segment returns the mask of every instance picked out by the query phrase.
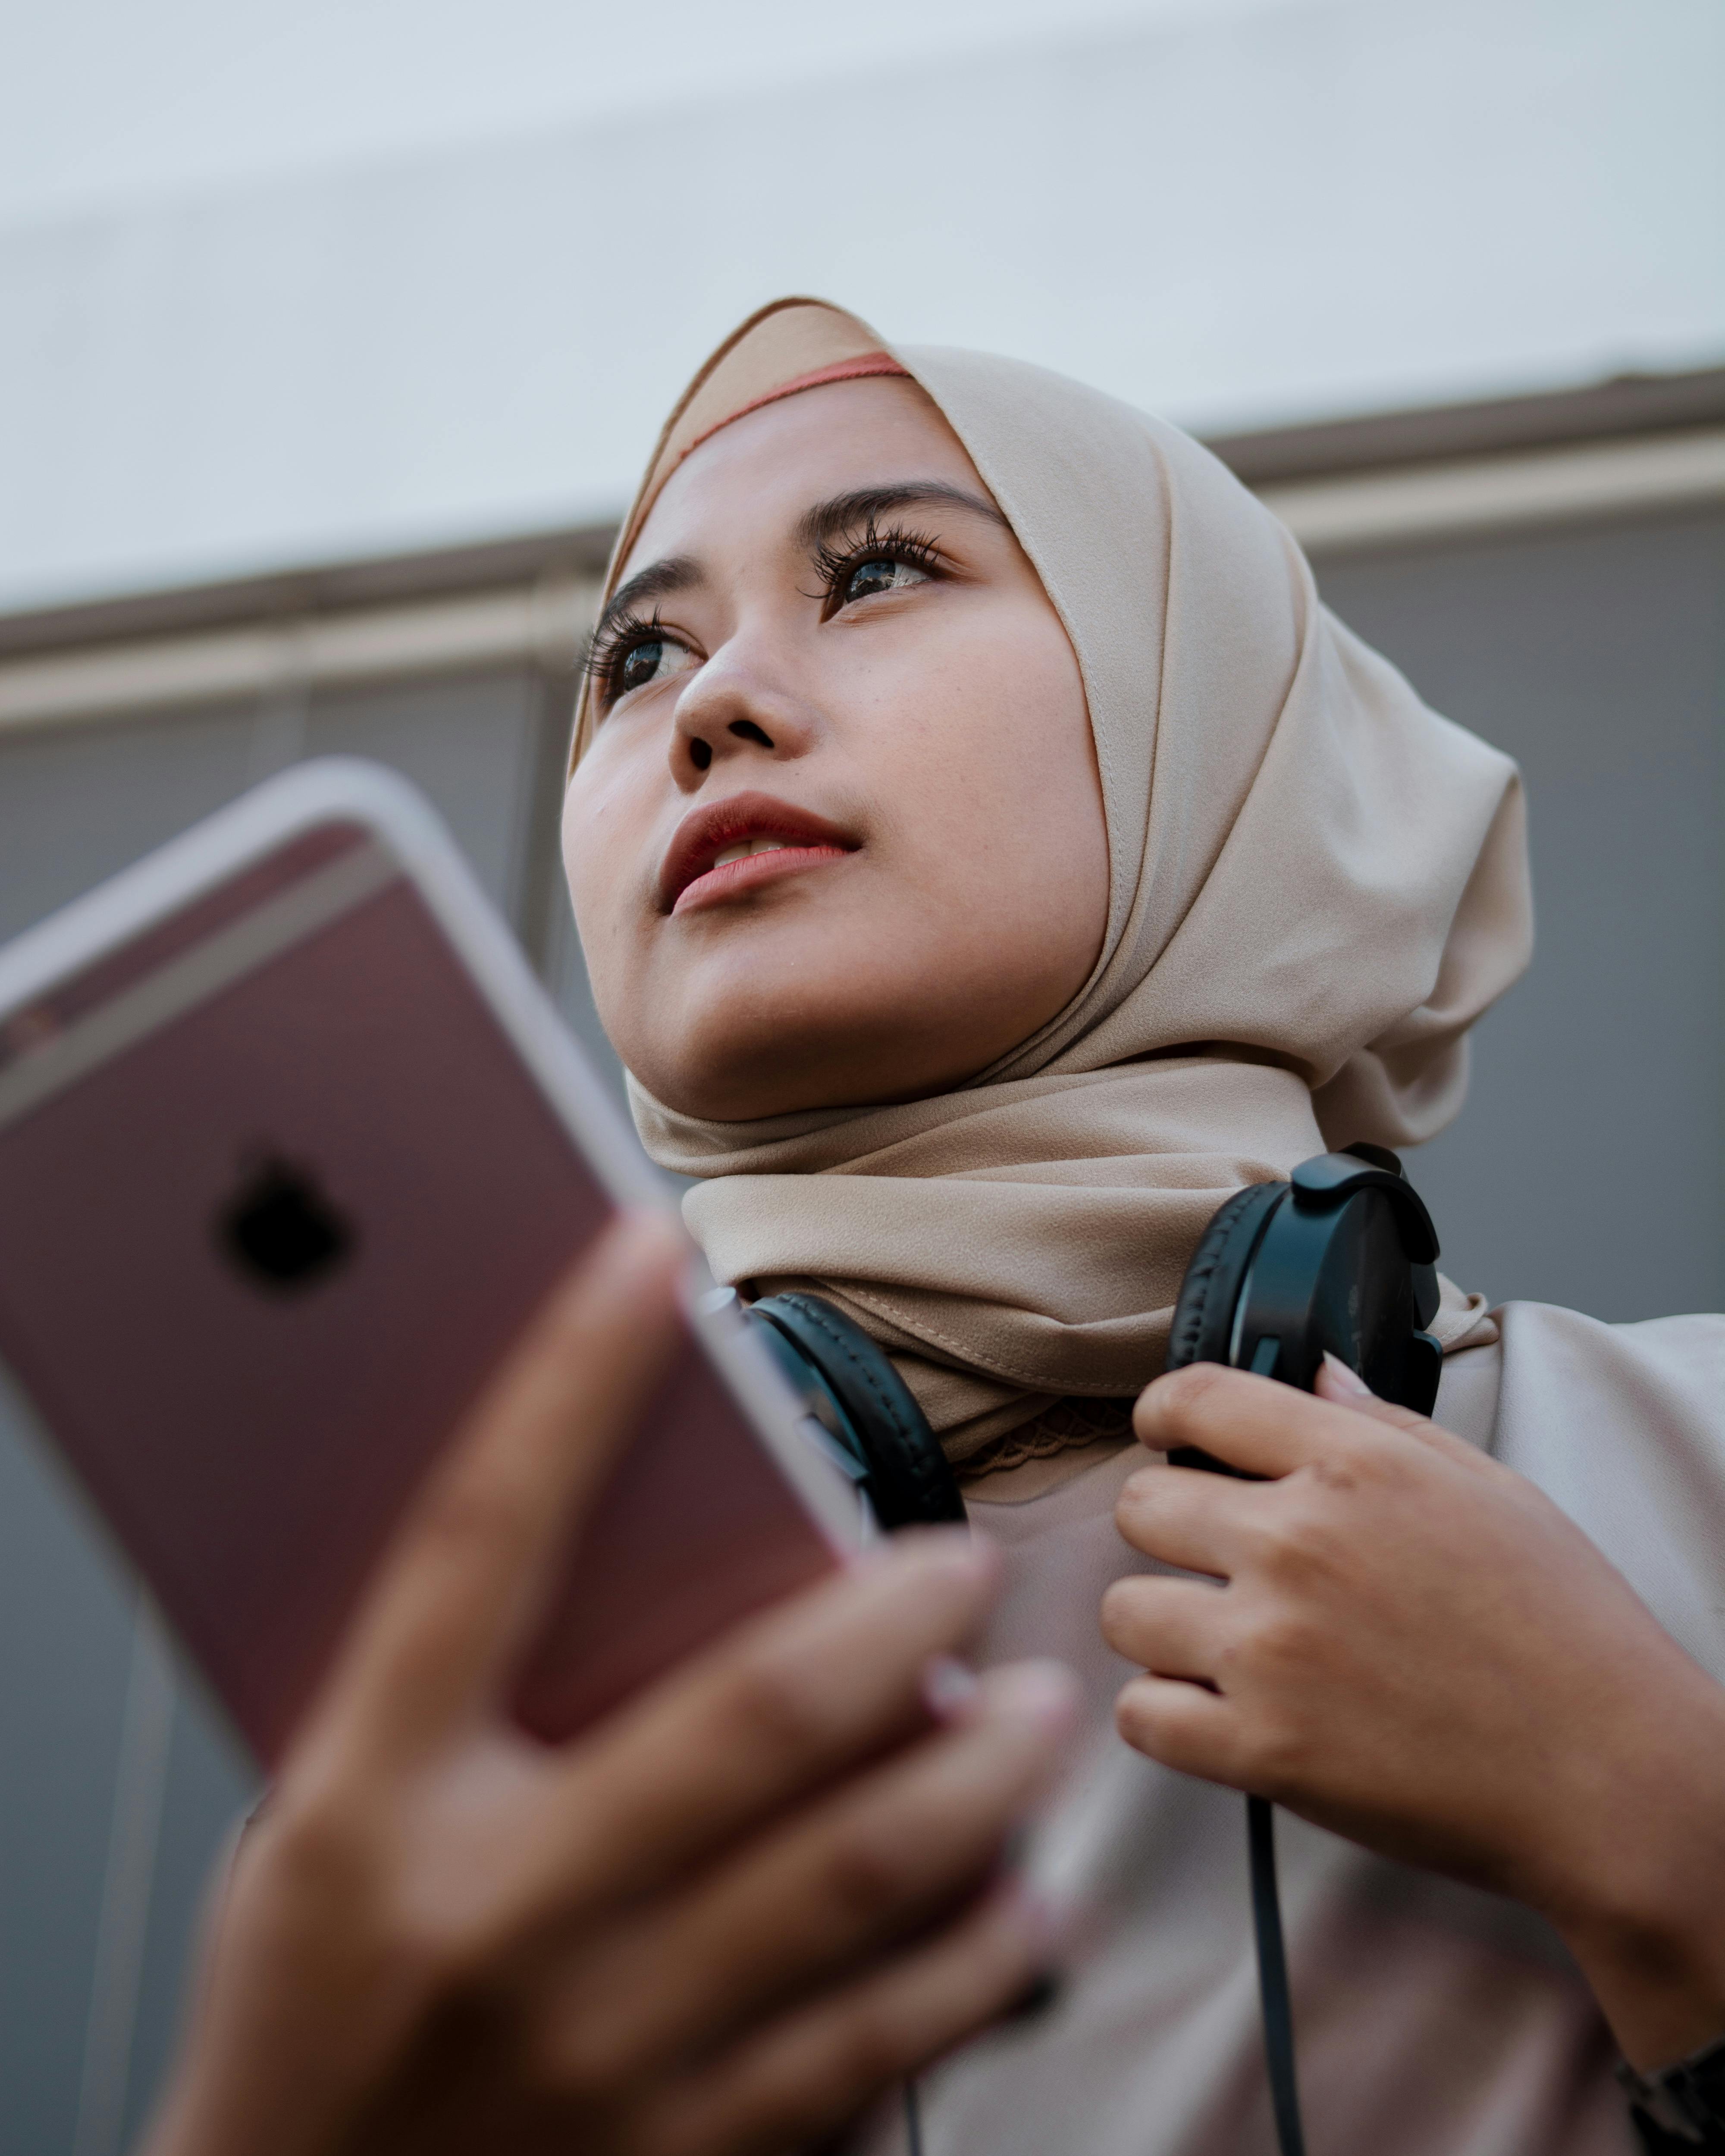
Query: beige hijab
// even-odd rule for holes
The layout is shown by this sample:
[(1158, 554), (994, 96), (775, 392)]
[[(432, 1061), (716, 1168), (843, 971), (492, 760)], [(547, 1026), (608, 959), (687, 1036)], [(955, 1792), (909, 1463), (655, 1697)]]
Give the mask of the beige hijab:
[[(1183, 1269), (1210, 1214), (1240, 1184), (1279, 1176), (1328, 1143), (1417, 1143), (1454, 1117), (1466, 1087), (1466, 1029), (1527, 963), (1532, 916), (1520, 779), (1510, 760), (1426, 708), (1399, 673), (1326, 612), (1293, 538), (1217, 459), (1178, 429), (1083, 386), (1019, 362), (968, 352), (911, 348), (893, 355), (938, 406), (1008, 518), (1065, 625), (1082, 670), (1100, 767), (1111, 858), (1107, 932), (1091, 978), (1046, 1027), (958, 1091), (901, 1106), (808, 1111), (742, 1124), (701, 1122), (631, 1090), (643, 1142), (660, 1165), (701, 1180), (685, 1205), (717, 1277), (764, 1293), (796, 1284), (828, 1294), (891, 1351), (956, 1462), (971, 1460), (1059, 1399), (1129, 1395), (1158, 1372)], [(884, 348), (872, 330), (824, 303), (791, 300), (755, 316), (710, 361), (671, 418), (619, 542), (613, 580), (665, 476), (706, 434), (791, 380)], [(575, 753), (593, 725), (583, 701)], [(1456, 1297), (1450, 1332), (1470, 1322)]]

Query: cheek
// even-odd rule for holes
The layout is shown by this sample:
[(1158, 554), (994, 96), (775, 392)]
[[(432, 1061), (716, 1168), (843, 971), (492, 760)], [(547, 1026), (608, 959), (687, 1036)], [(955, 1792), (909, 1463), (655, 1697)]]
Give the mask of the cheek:
[(989, 908), (999, 909), (1000, 932), (1046, 934), (1081, 945), (1090, 957), (1100, 947), (1107, 905), (1107, 850), (1100, 783), (1081, 680), (1076, 659), (1057, 622), (1024, 619), (1015, 610), (939, 650), (901, 707), (916, 711), (913, 723), (884, 731), (882, 749), (896, 767), (881, 791), (917, 861), (919, 875), (968, 894), (965, 907), (979, 929), (988, 927)]
[(654, 805), (639, 786), (631, 786), (626, 764), (595, 747), (578, 767), (566, 793), (562, 823), (562, 859), (578, 927), (590, 963), (621, 940), (638, 900), (639, 866)]

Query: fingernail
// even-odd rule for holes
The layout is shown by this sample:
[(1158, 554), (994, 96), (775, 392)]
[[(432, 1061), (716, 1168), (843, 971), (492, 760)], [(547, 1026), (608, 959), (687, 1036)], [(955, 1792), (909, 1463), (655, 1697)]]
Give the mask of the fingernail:
[(976, 1673), (954, 1656), (942, 1655), (932, 1657), (924, 1668), (922, 1694), (931, 1713), (938, 1722), (950, 1722), (958, 1719), (974, 1706), (982, 1689)]
[(1357, 1373), (1330, 1351), (1325, 1351), (1324, 1367), (1337, 1390), (1354, 1397), (1372, 1397), (1369, 1388)]

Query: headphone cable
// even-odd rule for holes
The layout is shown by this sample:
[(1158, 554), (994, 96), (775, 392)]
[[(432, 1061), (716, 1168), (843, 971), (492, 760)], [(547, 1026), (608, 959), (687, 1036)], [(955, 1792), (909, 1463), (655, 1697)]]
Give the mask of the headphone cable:
[(1296, 2073), (1291, 1998), (1276, 1879), (1273, 1807), (1268, 1799), (1250, 1795), (1246, 1798), (1251, 1897), (1266, 2066), (1281, 2156), (1305, 2156)]

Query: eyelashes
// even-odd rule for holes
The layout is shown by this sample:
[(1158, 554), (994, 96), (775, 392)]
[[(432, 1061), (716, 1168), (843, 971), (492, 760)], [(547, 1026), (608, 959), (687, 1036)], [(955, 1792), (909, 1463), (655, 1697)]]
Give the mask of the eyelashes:
[(590, 639), (582, 667), (582, 674), (595, 691), (603, 710), (609, 707), (624, 690), (623, 669), (634, 653), (652, 644), (674, 641), (661, 627), (660, 607), (655, 606), (649, 619), (629, 610), (604, 622)]
[[(846, 604), (871, 593), (852, 590), (859, 572), (877, 563), (896, 565), (913, 571), (919, 578), (937, 579), (946, 572), (946, 561), (932, 536), (895, 526), (880, 531), (870, 517), (861, 536), (842, 544), (824, 543), (814, 552), (814, 564), (822, 583), (820, 592), (804, 595), (821, 599), (824, 619), (829, 619)], [(876, 590), (893, 588), (876, 583)]]
[[(861, 599), (925, 581), (941, 581), (951, 572), (934, 537), (895, 525), (879, 530), (871, 516), (860, 537), (821, 543), (812, 557), (819, 588), (801, 595), (820, 603), (824, 622)], [(701, 663), (685, 639), (664, 627), (657, 605), (648, 618), (629, 611), (603, 623), (589, 641), (581, 670), (597, 697), (601, 715), (633, 689), (649, 685), (653, 676), (641, 677), (639, 664), (654, 648)]]

